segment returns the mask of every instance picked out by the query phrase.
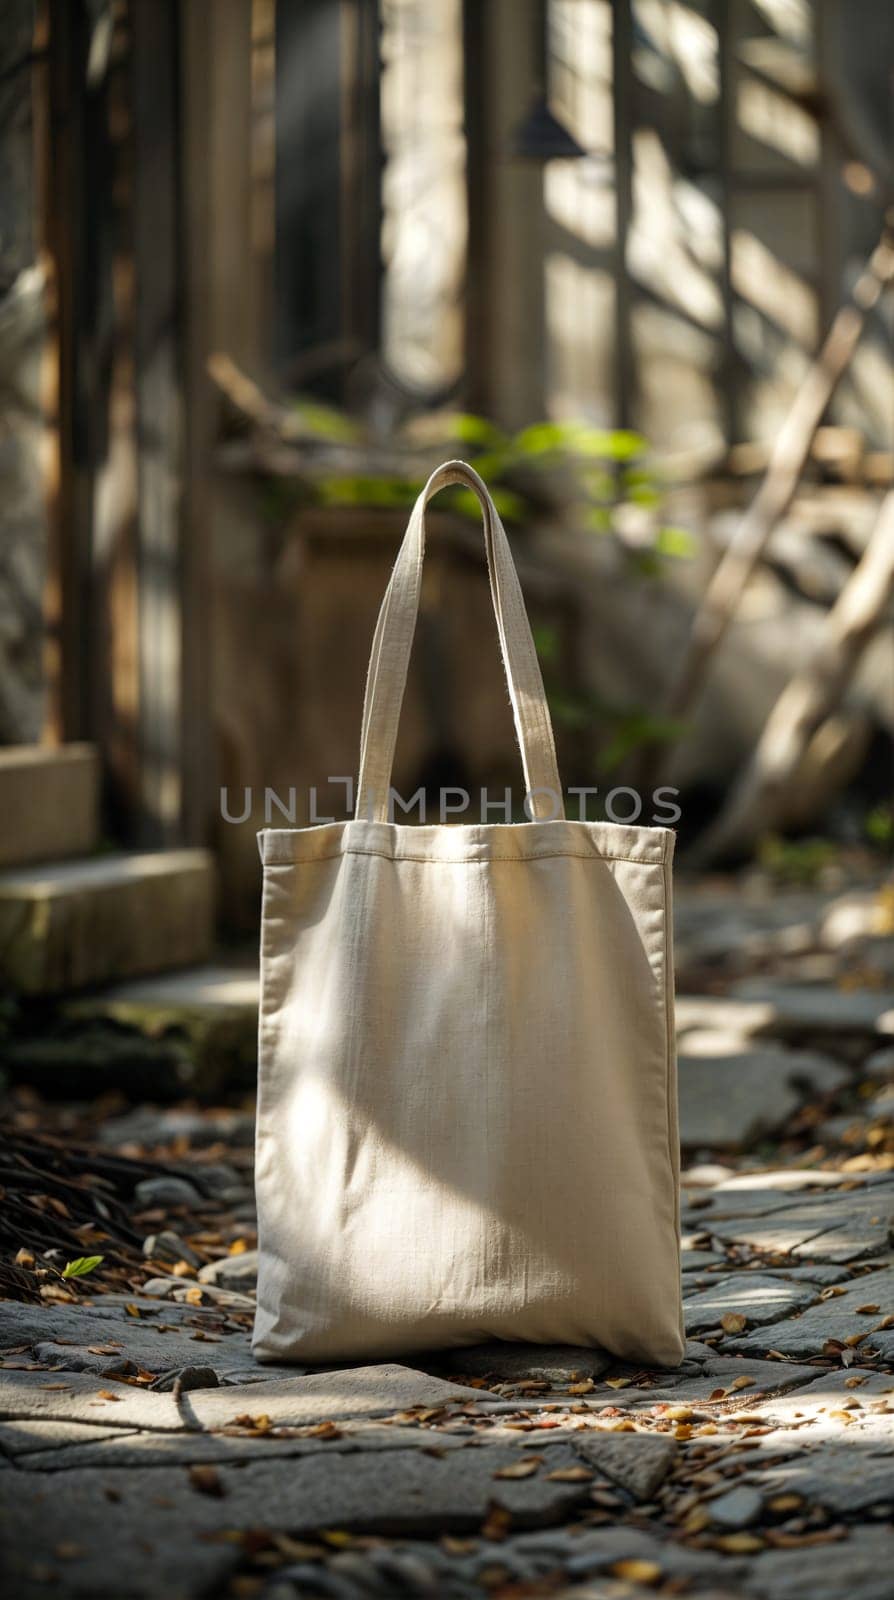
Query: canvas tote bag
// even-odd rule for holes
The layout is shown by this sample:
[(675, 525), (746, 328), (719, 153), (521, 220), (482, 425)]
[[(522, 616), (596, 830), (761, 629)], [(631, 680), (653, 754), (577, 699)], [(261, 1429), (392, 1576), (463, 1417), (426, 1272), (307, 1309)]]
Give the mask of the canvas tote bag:
[[(619, 1357), (672, 1366), (682, 1357), (676, 1098), (671, 979), (670, 878), (673, 834), (665, 829), (565, 820), (542, 679), (506, 535), (483, 481), (467, 464), (451, 461), (434, 472), (414, 507), (375, 630), (365, 701), (355, 819), (296, 830), (264, 830), (259, 837), (263, 866), (259, 1102), (256, 1173), (260, 1263), (254, 1352), (261, 1361), (351, 1362), (494, 1339), (604, 1346)], [(388, 788), (420, 592), (427, 501), (448, 483), (470, 487), (481, 501), (492, 595), (532, 819), (518, 824), (419, 826), (389, 820)]]

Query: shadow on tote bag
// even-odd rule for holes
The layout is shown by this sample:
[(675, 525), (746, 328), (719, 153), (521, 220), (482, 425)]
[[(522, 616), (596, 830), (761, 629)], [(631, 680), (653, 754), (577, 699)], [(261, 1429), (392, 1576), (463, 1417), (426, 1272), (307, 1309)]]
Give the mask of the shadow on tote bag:
[[(495, 1339), (601, 1346), (630, 1360), (674, 1365), (683, 1353), (679, 1260), (679, 1168), (673, 1035), (670, 882), (673, 834), (665, 829), (565, 820), (543, 682), (506, 535), (483, 481), (467, 464), (450, 461), (432, 474), (412, 513), (375, 629), (364, 707), (356, 816), (349, 822), (260, 833), (263, 885), (257, 1183), (260, 1269), (253, 1351), (260, 1360), (351, 1361)], [(448, 483), (472, 488), (481, 502), (493, 603), (528, 795), (527, 823), (418, 827), (389, 821), (389, 783), (420, 594), (427, 502)]]

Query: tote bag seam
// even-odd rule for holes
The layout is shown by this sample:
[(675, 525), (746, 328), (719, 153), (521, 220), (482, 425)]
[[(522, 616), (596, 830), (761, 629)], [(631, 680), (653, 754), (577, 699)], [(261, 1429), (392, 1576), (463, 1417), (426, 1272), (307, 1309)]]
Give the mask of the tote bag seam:
[(675, 1053), (676, 1049), (675, 1018), (673, 995), (673, 935), (671, 869), (669, 861), (665, 861), (663, 873), (664, 887), (663, 904), (664, 922), (663, 938), (664, 950), (664, 1000), (666, 1060), (665, 1085), (667, 1128), (667, 1153), (672, 1190), (674, 1217), (674, 1249), (677, 1271), (678, 1295), (678, 1321), (681, 1339), (685, 1342), (685, 1329), (682, 1305), (682, 1283), (679, 1160), (679, 1136), (675, 1112), (676, 1092)]
[(338, 859), (347, 855), (373, 856), (396, 863), (405, 861), (430, 865), (460, 865), (529, 864), (535, 861), (559, 859), (575, 859), (608, 863), (617, 862), (648, 866), (666, 867), (667, 863), (663, 858), (647, 858), (591, 852), (549, 851), (523, 856), (495, 856), (454, 858), (403, 854), (399, 855), (357, 846), (350, 846), (342, 850), (305, 857), (296, 857), (290, 860), (265, 862), (265, 870), (286, 869), (301, 865), (310, 865)]

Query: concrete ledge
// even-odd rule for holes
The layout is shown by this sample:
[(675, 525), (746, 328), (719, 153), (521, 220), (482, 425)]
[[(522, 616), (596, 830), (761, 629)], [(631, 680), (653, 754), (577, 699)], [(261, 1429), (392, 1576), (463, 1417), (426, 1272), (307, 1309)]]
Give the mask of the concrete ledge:
[(57, 748), (32, 746), (12, 747), (0, 751), (0, 869), (40, 861), (65, 859), (89, 853), (97, 844), (99, 775), (98, 757), (92, 745), (73, 744)]
[(0, 983), (24, 995), (59, 993), (206, 961), (212, 947), (215, 889), (213, 858), (203, 849), (115, 855), (16, 870), (0, 875)]

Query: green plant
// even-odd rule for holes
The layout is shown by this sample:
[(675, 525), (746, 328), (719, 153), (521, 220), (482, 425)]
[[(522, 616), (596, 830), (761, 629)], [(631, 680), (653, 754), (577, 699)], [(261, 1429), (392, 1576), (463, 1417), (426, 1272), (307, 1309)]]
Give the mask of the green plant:
[(867, 838), (874, 847), (886, 854), (890, 853), (894, 847), (894, 803), (880, 803), (869, 811), (864, 822), (864, 830)]
[[(302, 504), (403, 509), (413, 505), (434, 454), (462, 451), (486, 480), (504, 521), (521, 526), (548, 506), (561, 507), (563, 517), (585, 533), (613, 537), (633, 576), (660, 577), (665, 561), (690, 558), (696, 546), (691, 533), (662, 521), (663, 487), (650, 460), (647, 442), (639, 433), (626, 429), (600, 429), (583, 422), (538, 421), (510, 434), (489, 419), (465, 411), (446, 412), (412, 420), (390, 441), (387, 468), (376, 471), (374, 442), (365, 435), (362, 423), (335, 408), (298, 396), (292, 407), (302, 438), (324, 470), (283, 479), (263, 478), (260, 502), (266, 521), (284, 520)], [(440, 504), (474, 521), (480, 514), (476, 496), (466, 489), (446, 490)], [(358, 471), (350, 467), (351, 450), (358, 454)], [(334, 449), (340, 454), (330, 470), (325, 469)]]
[(807, 886), (815, 883), (823, 871), (834, 863), (838, 855), (838, 849), (832, 841), (823, 838), (787, 839), (775, 834), (768, 834), (760, 841), (757, 851), (758, 864), (780, 882)]
[(62, 1272), (62, 1278), (68, 1280), (85, 1276), (91, 1273), (101, 1264), (105, 1257), (101, 1255), (78, 1258), (68, 1262)]

